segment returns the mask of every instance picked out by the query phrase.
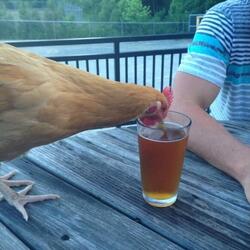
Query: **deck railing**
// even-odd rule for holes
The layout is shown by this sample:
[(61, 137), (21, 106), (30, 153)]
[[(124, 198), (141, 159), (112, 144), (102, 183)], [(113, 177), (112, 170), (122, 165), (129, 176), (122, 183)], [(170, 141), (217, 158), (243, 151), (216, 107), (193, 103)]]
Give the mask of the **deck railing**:
[(187, 34), (157, 35), (158, 36), (131, 37), (99, 38), (76, 39), (58, 40), (21, 41), (8, 43), (18, 47), (34, 47), (57, 46), (91, 45), (96, 44), (96, 49), (101, 45), (107, 45), (112, 48), (111, 51), (100, 53), (101, 52), (89, 54), (83, 51), (82, 53), (75, 55), (64, 55), (48, 57), (49, 58), (56, 61), (65, 63), (110, 79), (123, 82), (132, 82), (136, 84), (151, 86), (161, 90), (167, 85), (171, 85), (174, 73), (181, 61), (183, 55), (187, 50), (186, 46), (182, 48), (162, 49), (153, 48), (149, 50), (144, 48), (129, 51), (124, 48), (130, 43), (139, 42), (162, 41), (162, 44), (168, 40), (191, 39), (193, 35), (189, 33)]

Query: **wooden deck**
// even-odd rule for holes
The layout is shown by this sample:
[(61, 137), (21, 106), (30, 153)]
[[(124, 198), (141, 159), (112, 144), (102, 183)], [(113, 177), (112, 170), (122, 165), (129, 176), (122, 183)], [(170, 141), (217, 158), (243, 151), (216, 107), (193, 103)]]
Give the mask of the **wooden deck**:
[[(26, 207), (30, 217), (28, 222), (24, 221), (19, 213), (5, 202), (0, 202), (0, 249), (6, 250), (19, 249), (124, 249), (210, 249), (250, 249), (250, 206), (247, 202), (241, 186), (234, 180), (220, 171), (214, 168), (190, 152), (187, 152), (181, 182), (178, 199), (173, 206), (166, 208), (155, 208), (148, 205), (144, 202), (141, 193), (139, 165), (136, 131), (134, 127), (87, 131), (55, 143), (33, 149), (25, 156), (4, 164), (1, 170), (1, 174), (17, 168), (18, 172), (15, 178), (35, 180), (36, 184), (32, 190), (33, 194), (55, 193), (62, 197), (58, 200), (31, 204)], [(225, 123), (226, 128), (242, 141), (250, 145), (250, 123)]]

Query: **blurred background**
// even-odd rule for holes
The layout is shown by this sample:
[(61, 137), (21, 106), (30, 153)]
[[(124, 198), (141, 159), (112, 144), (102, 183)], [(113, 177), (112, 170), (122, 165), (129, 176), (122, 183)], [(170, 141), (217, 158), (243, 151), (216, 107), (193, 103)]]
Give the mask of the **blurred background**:
[(195, 32), (196, 16), (202, 15), (213, 5), (222, 1), (214, 0), (0, 0), (0, 40), (23, 40), (46, 39), (57, 39), (74, 38), (97, 37), (128, 36), (167, 34), (173, 34), (187, 32)]

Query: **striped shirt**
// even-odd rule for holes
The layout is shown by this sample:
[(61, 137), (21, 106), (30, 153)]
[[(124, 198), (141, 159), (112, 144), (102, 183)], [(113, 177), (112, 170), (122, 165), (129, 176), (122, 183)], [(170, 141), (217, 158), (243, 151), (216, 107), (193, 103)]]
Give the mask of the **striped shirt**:
[(220, 92), (218, 96), (211, 106), (211, 114), (217, 119), (240, 120), (246, 120), (250, 121), (250, 0), (229, 0), (216, 5), (209, 10), (204, 17), (200, 25), (188, 50), (188, 53), (182, 62), (178, 70), (198, 77), (207, 80), (216, 85), (220, 88)]

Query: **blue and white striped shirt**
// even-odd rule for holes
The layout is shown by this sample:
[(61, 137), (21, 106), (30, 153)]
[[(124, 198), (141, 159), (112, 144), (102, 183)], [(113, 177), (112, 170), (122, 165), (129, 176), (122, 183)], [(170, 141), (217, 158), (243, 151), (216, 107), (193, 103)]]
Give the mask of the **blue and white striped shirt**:
[(229, 0), (218, 4), (210, 9), (203, 18), (201, 23), (188, 50), (188, 54), (183, 60), (178, 70), (198, 77), (207, 80), (221, 88), (219, 95), (211, 106), (212, 114), (216, 119), (245, 120), (250, 121), (250, 0)]

